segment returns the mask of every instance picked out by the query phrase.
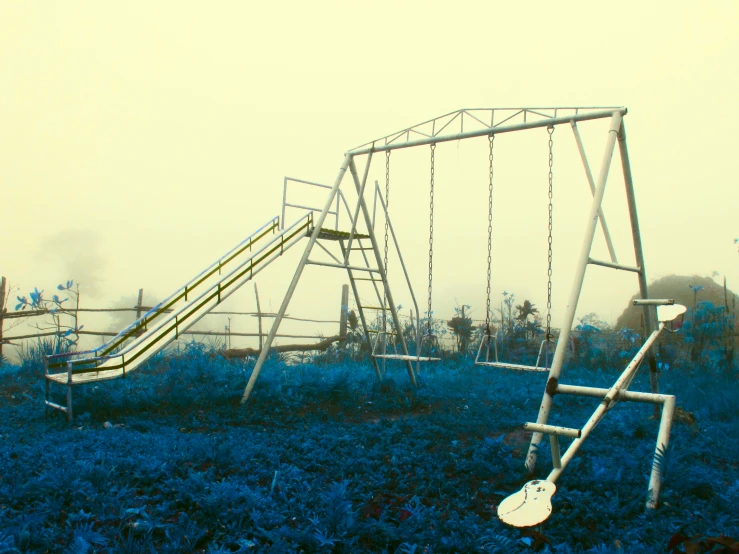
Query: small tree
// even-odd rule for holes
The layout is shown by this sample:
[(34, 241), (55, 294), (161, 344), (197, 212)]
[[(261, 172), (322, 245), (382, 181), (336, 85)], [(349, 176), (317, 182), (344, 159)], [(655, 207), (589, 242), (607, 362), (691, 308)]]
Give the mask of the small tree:
[[(527, 338), (529, 333), (531, 333), (531, 338), (534, 339), (537, 331), (540, 327), (540, 323), (537, 316), (538, 316), (539, 312), (529, 300), (525, 300), (523, 304), (516, 306), (517, 313), (516, 319), (519, 323), (519, 327), (523, 330), (524, 338)], [(531, 321), (528, 316), (533, 316)]]
[(456, 344), (457, 352), (460, 354), (466, 353), (468, 348), (469, 343), (472, 336), (473, 328), (472, 320), (465, 314), (465, 309), (469, 309), (470, 305), (464, 305), (460, 307), (455, 307), (455, 317), (447, 322), (447, 326), (454, 336), (456, 340)]
[[(42, 327), (36, 324), (31, 326), (41, 331), (56, 329), (56, 337), (54, 347), (54, 353), (65, 352), (76, 346), (79, 340), (79, 332), (84, 326), (78, 326), (77, 313), (79, 306), (79, 285), (76, 286), (76, 290), (72, 290), (73, 280), (68, 280), (65, 287), (60, 283), (57, 288), (61, 291), (68, 291), (76, 297), (76, 308), (72, 314), (61, 307), (69, 298), (60, 299), (57, 295), (53, 296), (52, 301), (48, 301), (43, 298), (43, 292), (35, 288), (29, 295), (31, 299), (29, 303), (25, 296), (17, 298), (19, 302), (14, 309), (24, 311), (28, 306), (33, 310), (45, 310), (52, 316), (53, 326)], [(74, 326), (63, 325), (60, 318), (61, 314), (72, 315)], [(70, 338), (73, 334), (75, 338)]]

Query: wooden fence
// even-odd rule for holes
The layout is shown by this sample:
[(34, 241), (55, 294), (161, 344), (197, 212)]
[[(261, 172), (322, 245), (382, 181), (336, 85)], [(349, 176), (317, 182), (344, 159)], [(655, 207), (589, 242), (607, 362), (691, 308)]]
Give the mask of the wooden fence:
[[(59, 331), (53, 331), (21, 335), (3, 336), (3, 328), (6, 320), (21, 318), (44, 316), (50, 314), (49, 310), (36, 310), (8, 312), (5, 307), (6, 301), (6, 277), (0, 277), (0, 357), (3, 353), (3, 345), (7, 344), (15, 346), (21, 346), (11, 341), (38, 338), (46, 336), (57, 336)], [(257, 287), (255, 282), (254, 286), (257, 305), (257, 312), (213, 311), (205, 315), (244, 315), (258, 318), (258, 333), (239, 333), (230, 331), (230, 320), (225, 332), (211, 331), (187, 331), (181, 335), (214, 336), (225, 336), (227, 341), (226, 345), (230, 348), (230, 340), (231, 336), (248, 337), (258, 337), (260, 350), (262, 346), (262, 339), (268, 335), (263, 332), (262, 318), (276, 318), (276, 313), (261, 312)], [(139, 289), (137, 304), (131, 308), (79, 308), (57, 311), (76, 318), (80, 312), (135, 312), (137, 321), (146, 312), (153, 308), (143, 305), (143, 289)], [(326, 320), (302, 318), (285, 315), (283, 319), (315, 323), (332, 323), (339, 324), (339, 336), (345, 337), (347, 329), (347, 312), (342, 306), (347, 306), (348, 298), (348, 285), (342, 285), (340, 320)], [(77, 335), (105, 336), (112, 337), (118, 336), (118, 332), (91, 331), (82, 329)], [(277, 334), (277, 338), (326, 339), (322, 336), (307, 335)], [(172, 309), (164, 311), (171, 313)]]

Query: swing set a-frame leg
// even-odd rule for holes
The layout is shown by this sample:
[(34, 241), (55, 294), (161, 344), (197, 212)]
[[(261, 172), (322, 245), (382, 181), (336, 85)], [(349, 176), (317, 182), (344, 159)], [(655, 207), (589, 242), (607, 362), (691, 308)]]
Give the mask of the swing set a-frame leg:
[(317, 240), (333, 201), (337, 194), (343, 178), (352, 159), (352, 154), (346, 154), (337, 177), (322, 211), (316, 220), (313, 231), (285, 296), (268, 335), (265, 340), (260, 354), (247, 384), (241, 400), (242, 405), (247, 401), (253, 389), (262, 367), (265, 361), (293, 294), (296, 288), (313, 247)]
[[(608, 137), (594, 196), (592, 201), (586, 230), (565, 315), (562, 322), (561, 329), (547, 383), (537, 419), (537, 424), (547, 425), (549, 413), (553, 402), (553, 398), (560, 376), (571, 328), (573, 324), (577, 305), (583, 284), (586, 270), (597, 224), (611, 162), (622, 120), (622, 112), (615, 112), (612, 117)], [(537, 459), (537, 451), (544, 434), (540, 432), (534, 432), (530, 444), (525, 464), (530, 474), (534, 472)]]

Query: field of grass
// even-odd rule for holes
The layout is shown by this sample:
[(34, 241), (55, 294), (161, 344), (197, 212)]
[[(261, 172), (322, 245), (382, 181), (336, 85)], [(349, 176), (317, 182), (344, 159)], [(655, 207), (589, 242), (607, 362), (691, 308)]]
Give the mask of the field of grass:
[[(369, 362), (289, 366), (275, 358), (269, 360), (246, 407), (238, 403), (254, 363), (211, 358), (204, 348), (191, 346), (181, 358), (155, 357), (127, 379), (75, 388), (75, 420), (69, 424), (61, 413), (44, 414), (42, 366), (38, 360), (0, 369), (0, 553), (21, 552), (110, 553), (177, 552), (386, 552), (390, 553), (495, 552), (681, 552), (695, 544), (699, 552), (715, 551), (706, 537), (739, 537), (739, 408), (736, 379), (723, 374), (663, 372), (660, 391), (677, 395), (679, 409), (663, 468), (664, 482), (659, 509), (643, 510), (658, 427), (651, 405), (617, 404), (599, 425), (559, 480), (551, 518), (536, 528), (517, 530), (497, 520), (496, 505), (530, 479), (523, 467), (530, 434), (522, 430), (523, 422), (535, 421), (547, 375), (477, 367), (468, 359), (423, 366), (418, 389), (411, 388), (404, 365), (389, 365), (385, 379), (378, 383)], [(580, 428), (598, 404), (597, 400), (557, 396), (549, 423)], [(623, 368), (604, 370), (567, 368), (562, 383), (609, 387)], [(536, 475), (544, 478), (552, 465), (545, 438)], [(648, 377), (642, 370), (630, 390), (649, 390)], [(53, 392), (61, 400), (62, 387)]]

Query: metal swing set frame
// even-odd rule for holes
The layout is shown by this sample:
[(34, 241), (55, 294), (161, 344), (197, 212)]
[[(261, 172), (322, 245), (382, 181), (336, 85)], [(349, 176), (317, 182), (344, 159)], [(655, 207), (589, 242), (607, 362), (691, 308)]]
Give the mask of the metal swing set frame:
[[(653, 403), (657, 412), (662, 405), (661, 419), (646, 504), (646, 508), (657, 508), (661, 479), (656, 456), (667, 447), (676, 397), (659, 393), (656, 362), (650, 348), (667, 324), (686, 311), (683, 306), (673, 305), (670, 299), (649, 299), (645, 266), (624, 122), (626, 107), (552, 107), (548, 108), (506, 108), (458, 110), (380, 138), (346, 152), (333, 186), (320, 185), (330, 190), (323, 209), (307, 208), (315, 213), (307, 244), (242, 396), (242, 403), (247, 402), (305, 266), (310, 264), (347, 270), (376, 373), (381, 376), (378, 360), (395, 359), (405, 362), (410, 380), (415, 385), (416, 380), (411, 361), (435, 361), (431, 356), (421, 356), (420, 321), (417, 329), (416, 356), (409, 353), (387, 277), (388, 230), (400, 255), (400, 251), (388, 214), (388, 207), (375, 185), (375, 196), (379, 195), (386, 218), (384, 260), (374, 229), (374, 222), (364, 197), (368, 174), (375, 153), (386, 152), (386, 200), (389, 195), (389, 153), (395, 150), (424, 146), (432, 148), (429, 246), (429, 328), (425, 340), (435, 340), (430, 332), (433, 241), (433, 222), (434, 148), (439, 143), (487, 136), (491, 142), (491, 189), (492, 185), (492, 140), (499, 134), (543, 128), (552, 130), (559, 126), (571, 126), (592, 196), (591, 204), (568, 301), (550, 367), (530, 366), (478, 359), (485, 340), (481, 343), (476, 363), (511, 369), (548, 371), (548, 377), (536, 423), (525, 424), (533, 433), (525, 464), (531, 474), (535, 470), (538, 449), (545, 433), (550, 436), (554, 468), (546, 480), (531, 481), (500, 504), (498, 511), (500, 520), (515, 526), (535, 526), (551, 514), (550, 498), (556, 490), (555, 482), (579, 447), (598, 422), (618, 400)], [(648, 339), (614, 385), (608, 389), (560, 384), (562, 366), (586, 272), (589, 264), (637, 274), (641, 299), (634, 302), (644, 307), (644, 323)], [(635, 266), (618, 262), (601, 206), (616, 144), (619, 150), (634, 249)], [(568, 394), (601, 399), (601, 403), (583, 429), (570, 429), (547, 424), (556, 394)], [(605, 147), (596, 178), (592, 175), (577, 124), (596, 120), (609, 120)], [(383, 328), (374, 344), (370, 338), (366, 320), (357, 287), (360, 280), (372, 281), (383, 315)], [(323, 226), (329, 213), (338, 216), (340, 197), (346, 206), (351, 225), (350, 232), (329, 230)], [(390, 336), (386, 326), (388, 311), (396, 331), (401, 354), (377, 353), (381, 335)], [(644, 359), (649, 365), (651, 392), (632, 392), (627, 390)], [(611, 261), (594, 259), (590, 256), (597, 224), (600, 220)], [(348, 169), (358, 198), (354, 210), (350, 210), (339, 188)], [(316, 243), (332, 257), (335, 263), (311, 260), (310, 255)], [(336, 257), (320, 244), (319, 239), (339, 241), (343, 259)], [(575, 438), (564, 455), (559, 456), (559, 436)], [(350, 264), (350, 253), (360, 250), (366, 265)], [(366, 160), (363, 176), (359, 176), (355, 160), (364, 156)], [(367, 230), (362, 235), (357, 230), (361, 211)], [(548, 312), (547, 335), (539, 352), (551, 338)], [(369, 272), (369, 279), (355, 278), (355, 272)], [(374, 253), (375, 268), (371, 266), (365, 251)], [(655, 330), (653, 310), (656, 306), (658, 326)], [(551, 285), (551, 222), (550, 218), (550, 289)], [(401, 264), (409, 285), (408, 275), (401, 255)], [(551, 212), (551, 160), (550, 156), (550, 216)], [(491, 336), (487, 328), (487, 355)], [(369, 240), (370, 246), (364, 246), (361, 240)], [(383, 288), (382, 296), (377, 288), (379, 282)]]

